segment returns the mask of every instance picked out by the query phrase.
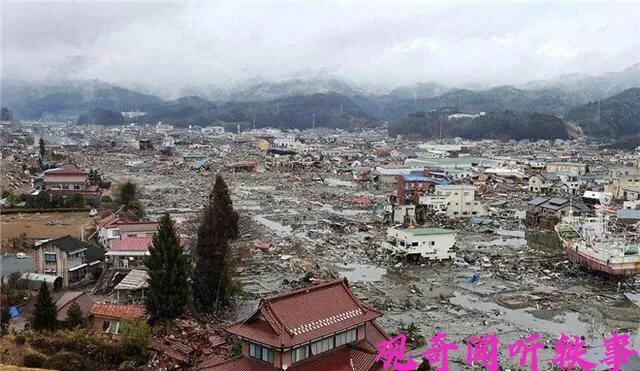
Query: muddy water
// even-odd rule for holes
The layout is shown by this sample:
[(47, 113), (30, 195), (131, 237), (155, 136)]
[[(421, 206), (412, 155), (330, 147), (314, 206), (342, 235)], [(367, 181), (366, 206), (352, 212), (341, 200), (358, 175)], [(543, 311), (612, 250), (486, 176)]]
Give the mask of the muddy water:
[(385, 268), (381, 268), (374, 265), (351, 263), (348, 264), (335, 266), (341, 277), (345, 277), (351, 282), (380, 282), (387, 271)]

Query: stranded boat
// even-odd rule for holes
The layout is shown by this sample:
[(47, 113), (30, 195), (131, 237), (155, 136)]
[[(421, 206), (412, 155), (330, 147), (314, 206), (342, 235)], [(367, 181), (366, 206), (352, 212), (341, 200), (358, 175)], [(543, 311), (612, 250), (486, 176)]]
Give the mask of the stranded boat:
[(579, 264), (591, 270), (605, 273), (614, 276), (632, 276), (640, 273), (640, 259), (638, 238), (636, 234), (624, 234), (612, 232), (609, 227), (609, 221), (602, 216), (598, 217), (576, 219), (571, 216), (556, 225), (555, 229), (571, 262)]

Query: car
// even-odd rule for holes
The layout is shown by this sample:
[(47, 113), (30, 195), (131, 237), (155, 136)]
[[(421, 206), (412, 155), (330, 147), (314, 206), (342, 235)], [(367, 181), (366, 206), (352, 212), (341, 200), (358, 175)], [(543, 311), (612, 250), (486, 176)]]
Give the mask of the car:
[(28, 256), (25, 253), (21, 252), (20, 252), (16, 254), (16, 258), (19, 259), (24, 259)]

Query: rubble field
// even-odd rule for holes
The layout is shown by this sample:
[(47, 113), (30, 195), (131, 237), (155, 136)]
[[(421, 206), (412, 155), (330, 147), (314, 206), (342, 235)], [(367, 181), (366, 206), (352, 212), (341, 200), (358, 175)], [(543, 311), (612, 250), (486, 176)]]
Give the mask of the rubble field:
[[(242, 282), (244, 294), (237, 302), (233, 320), (243, 318), (254, 310), (260, 297), (297, 288), (312, 280), (346, 277), (359, 297), (371, 306), (385, 313), (378, 321), (391, 335), (403, 324), (415, 323), (426, 339), (443, 330), (460, 348), (450, 355), (451, 369), (463, 369), (466, 355), (463, 340), (470, 335), (498, 334), (500, 341), (500, 366), (518, 369), (517, 359), (508, 359), (506, 345), (535, 332), (540, 333), (547, 347), (539, 353), (541, 368), (553, 357), (553, 341), (561, 332), (585, 337), (589, 345), (588, 359), (596, 362), (603, 357), (602, 338), (616, 327), (631, 330), (633, 344), (640, 344), (637, 333), (640, 317), (637, 297), (629, 293), (638, 292), (638, 280), (613, 281), (590, 273), (568, 262), (555, 235), (525, 228), (523, 219), (497, 215), (482, 225), (433, 219), (430, 226), (455, 227), (457, 232), (456, 257), (453, 261), (435, 262), (407, 262), (391, 258), (381, 245), (386, 238), (386, 228), (380, 216), (385, 199), (395, 185), (356, 182), (352, 178), (325, 171), (261, 171), (246, 173), (231, 173), (222, 165), (237, 160), (256, 159), (246, 147), (213, 155), (209, 169), (195, 170), (184, 164), (176, 164), (170, 159), (147, 158), (153, 165), (144, 169), (130, 169), (124, 164), (133, 157), (125, 153), (111, 153), (106, 156), (88, 153), (78, 157), (79, 166), (98, 168), (115, 181), (126, 178), (133, 178), (142, 185), (142, 200), (152, 218), (167, 209), (176, 218), (182, 231), (195, 231), (199, 211), (213, 183), (213, 176), (221, 170), (230, 189), (235, 209), (241, 214), (241, 237), (233, 246), (244, 253), (236, 268), (236, 278)], [(524, 207), (525, 194), (502, 195), (494, 193), (483, 198), (485, 202), (497, 201), (506, 214)], [(410, 353), (417, 359), (426, 348), (426, 344), (418, 344)], [(360, 206), (355, 200), (364, 197), (371, 199), (370, 206)]]

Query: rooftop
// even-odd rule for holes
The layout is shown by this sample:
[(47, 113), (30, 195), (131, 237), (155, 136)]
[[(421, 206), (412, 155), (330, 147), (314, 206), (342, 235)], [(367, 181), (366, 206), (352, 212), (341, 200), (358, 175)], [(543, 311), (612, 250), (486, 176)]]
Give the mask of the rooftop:
[(310, 286), (306, 288), (288, 293), (262, 299), (256, 312), (243, 321), (232, 325), (227, 328), (228, 332), (266, 344), (276, 347), (289, 347), (349, 328), (374, 319), (383, 314), (370, 308), (361, 302), (351, 291), (346, 280), (342, 279)]
[(409, 234), (416, 236), (429, 235), (454, 234), (456, 234), (455, 230), (440, 228), (407, 228), (396, 227), (392, 228), (403, 232)]
[(119, 304), (97, 303), (93, 305), (90, 311), (90, 315), (94, 316), (107, 317), (129, 320), (144, 320), (147, 316), (144, 306), (140, 305), (125, 305)]
[[(147, 251), (151, 246), (153, 242), (153, 237), (126, 237), (119, 240), (114, 241), (111, 246), (110, 250), (143, 251)], [(184, 238), (180, 238), (180, 244), (183, 249), (188, 248), (190, 243), (190, 239)]]

